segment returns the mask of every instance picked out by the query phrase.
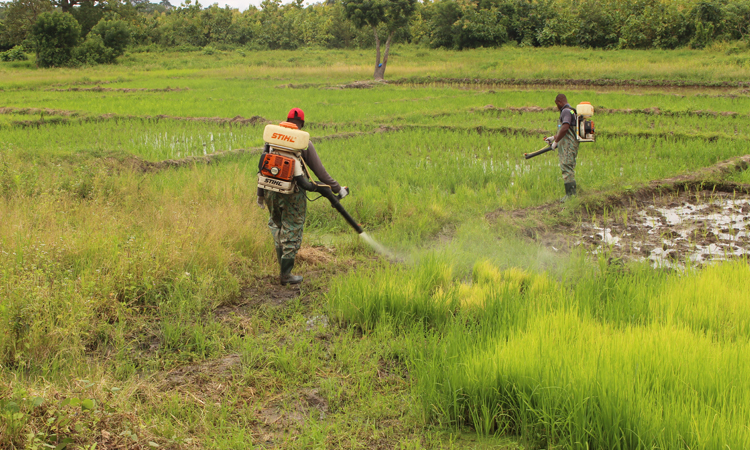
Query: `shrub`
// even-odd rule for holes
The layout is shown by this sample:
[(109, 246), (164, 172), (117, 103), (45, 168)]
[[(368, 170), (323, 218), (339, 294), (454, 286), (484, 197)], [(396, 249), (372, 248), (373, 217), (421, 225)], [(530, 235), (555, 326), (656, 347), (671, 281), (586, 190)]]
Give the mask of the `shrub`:
[(114, 62), (116, 58), (114, 51), (106, 46), (101, 36), (91, 32), (84, 43), (77, 47), (73, 51), (73, 60), (78, 64), (90, 65), (105, 64)]
[(32, 28), (32, 39), (35, 45), (37, 58), (36, 62), (39, 67), (48, 67), (63, 66), (70, 63), (73, 49), (78, 42), (81, 28), (77, 21), (69, 14), (58, 11), (41, 13)]
[(126, 23), (119, 20), (105, 20), (103, 19), (92, 28), (84, 43), (74, 49), (73, 54), (73, 58), (77, 64), (83, 64), (92, 65), (101, 64), (110, 64), (115, 62), (117, 57), (122, 55), (130, 41), (130, 32)]
[(0, 53), (0, 61), (8, 62), (13, 61), (26, 61), (28, 58), (24, 51), (22, 46), (18, 45), (9, 50), (5, 52)]
[(125, 50), (130, 43), (131, 39), (131, 34), (128, 26), (123, 20), (106, 20), (102, 19), (91, 29), (91, 34), (99, 35), (103, 41), (103, 45), (112, 51), (115, 58), (124, 54)]

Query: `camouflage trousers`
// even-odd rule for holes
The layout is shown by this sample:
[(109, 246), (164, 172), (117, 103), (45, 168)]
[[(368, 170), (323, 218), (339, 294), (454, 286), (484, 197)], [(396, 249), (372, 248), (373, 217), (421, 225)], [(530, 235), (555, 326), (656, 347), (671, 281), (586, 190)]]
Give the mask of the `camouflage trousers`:
[(575, 169), (578, 150), (578, 142), (569, 138), (569, 136), (566, 136), (558, 142), (558, 155), (564, 183), (568, 183), (575, 182)]
[(301, 190), (299, 192), (288, 194), (282, 194), (270, 191), (264, 191), (264, 199), (270, 215), (268, 225), (274, 240), (275, 246), (282, 249), (282, 259), (294, 259), (301, 246), (303, 231), (306, 215), (306, 208), (307, 204), (305, 191)]

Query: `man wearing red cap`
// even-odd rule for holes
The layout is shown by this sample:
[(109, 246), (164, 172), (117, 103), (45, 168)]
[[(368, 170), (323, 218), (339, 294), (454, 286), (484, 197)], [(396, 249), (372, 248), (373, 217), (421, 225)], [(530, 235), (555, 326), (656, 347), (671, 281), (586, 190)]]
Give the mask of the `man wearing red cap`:
[[(281, 285), (301, 283), (303, 277), (290, 274), (293, 268), (296, 255), (300, 248), (306, 214), (306, 192), (298, 188), (295, 193), (283, 194), (258, 188), (257, 195), (257, 203), (261, 209), (268, 207), (270, 216), (268, 224), (274, 240), (278, 260), (280, 267), (280, 281)], [(307, 166), (323, 184), (329, 185), (334, 193), (339, 194), (341, 199), (348, 194), (347, 187), (343, 187), (327, 173), (311, 141), (307, 149), (301, 152), (301, 156)], [(287, 121), (296, 125), (298, 129), (302, 129), (304, 125), (304, 112), (298, 108), (292, 108), (287, 115)]]

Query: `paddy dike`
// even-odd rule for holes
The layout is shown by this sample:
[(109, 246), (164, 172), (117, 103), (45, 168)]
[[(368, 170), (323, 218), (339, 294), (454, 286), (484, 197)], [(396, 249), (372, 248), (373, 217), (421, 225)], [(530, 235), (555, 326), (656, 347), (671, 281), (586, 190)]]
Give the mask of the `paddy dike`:
[(744, 81), (716, 81), (679, 80), (631, 79), (611, 79), (603, 78), (595, 79), (553, 78), (545, 79), (501, 78), (457, 78), (435, 77), (426, 76), (405, 78), (387, 81), (387, 84), (412, 86), (445, 87), (476, 89), (496, 89), (513, 88), (522, 89), (557, 88), (564, 87), (570, 89), (625, 90), (631, 93), (656, 89), (662, 93), (671, 93), (704, 95), (708, 92), (720, 92), (722, 96), (727, 95), (736, 96), (747, 95), (750, 91), (750, 82)]
[[(537, 207), (510, 211), (498, 210), (485, 215), (490, 222), (504, 221), (516, 224), (530, 238), (556, 250), (569, 251), (576, 247), (582, 247), (592, 254), (605, 254), (608, 258), (649, 262), (655, 268), (682, 268), (717, 261), (750, 256), (750, 185), (720, 181), (726, 175), (750, 168), (750, 154), (728, 160), (690, 174), (654, 181), (641, 188), (607, 196), (584, 193), (576, 200), (577, 204), (565, 205), (556, 202)], [(544, 216), (557, 218), (551, 225), (540, 225)]]

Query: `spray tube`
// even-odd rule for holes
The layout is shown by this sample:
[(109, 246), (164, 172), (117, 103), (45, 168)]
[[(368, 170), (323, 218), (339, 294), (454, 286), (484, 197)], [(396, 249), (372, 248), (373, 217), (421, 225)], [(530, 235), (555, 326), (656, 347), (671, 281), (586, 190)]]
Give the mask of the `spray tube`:
[(352, 218), (339, 202), (339, 197), (331, 191), (330, 186), (316, 183), (309, 180), (303, 175), (294, 176), (297, 185), (305, 191), (318, 193), (329, 200), (333, 208), (337, 210), (357, 233), (361, 235), (365, 232), (360, 225)]
[(525, 159), (529, 159), (540, 155), (552, 150), (552, 146), (548, 146), (544, 148), (534, 152), (528, 153), (524, 153), (524, 155)]

